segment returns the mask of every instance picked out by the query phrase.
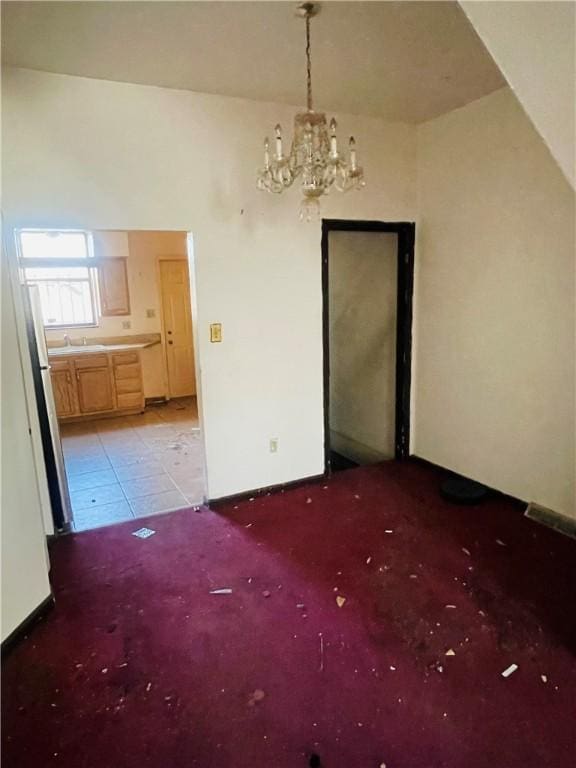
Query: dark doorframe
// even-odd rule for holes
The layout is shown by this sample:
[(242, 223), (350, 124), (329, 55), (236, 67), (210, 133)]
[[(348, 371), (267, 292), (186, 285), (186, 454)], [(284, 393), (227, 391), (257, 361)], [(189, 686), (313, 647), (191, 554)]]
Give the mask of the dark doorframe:
[(414, 267), (415, 224), (411, 222), (386, 222), (331, 219), (323, 219), (321, 247), (322, 257), (323, 333), (324, 431), (325, 472), (330, 473), (330, 425), (329, 421), (330, 367), (329, 328), (329, 232), (334, 231), (397, 233), (398, 246), (397, 259), (397, 321), (396, 354), (395, 441), (395, 459), (406, 459), (409, 454), (410, 430), (411, 355), (412, 345), (412, 318)]

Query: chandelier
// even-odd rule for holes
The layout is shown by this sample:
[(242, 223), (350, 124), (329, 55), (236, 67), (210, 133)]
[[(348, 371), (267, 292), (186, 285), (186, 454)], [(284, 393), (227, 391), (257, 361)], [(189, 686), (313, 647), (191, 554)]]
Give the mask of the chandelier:
[(339, 153), (336, 131), (338, 126), (333, 117), (328, 127), (325, 113), (313, 111), (312, 96), (310, 31), (310, 21), (318, 12), (318, 7), (313, 3), (304, 3), (298, 6), (298, 15), (305, 19), (306, 29), (307, 95), (307, 111), (295, 114), (293, 139), (289, 155), (284, 154), (281, 124), (275, 125), (275, 144), (272, 152), (268, 137), (264, 142), (264, 167), (259, 170), (257, 176), (257, 189), (280, 194), (300, 177), (303, 196), (300, 211), (300, 219), (308, 221), (318, 219), (320, 210), (319, 198), (334, 186), (339, 192), (360, 189), (365, 185), (362, 168), (357, 164), (356, 146), (354, 136), (349, 138), (349, 156), (347, 160)]

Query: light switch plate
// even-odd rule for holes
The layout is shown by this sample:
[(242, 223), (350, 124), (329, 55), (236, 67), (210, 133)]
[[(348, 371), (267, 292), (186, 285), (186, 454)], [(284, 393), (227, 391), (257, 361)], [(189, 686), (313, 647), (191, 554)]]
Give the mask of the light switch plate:
[(213, 343), (218, 343), (222, 341), (222, 328), (221, 323), (211, 323), (210, 326), (210, 341)]

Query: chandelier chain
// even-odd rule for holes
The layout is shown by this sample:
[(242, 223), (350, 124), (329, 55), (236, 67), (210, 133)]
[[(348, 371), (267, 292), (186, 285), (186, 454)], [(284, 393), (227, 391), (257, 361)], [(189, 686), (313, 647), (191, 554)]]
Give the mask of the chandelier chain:
[(305, 19), (306, 25), (306, 48), (307, 70), (307, 107), (310, 112), (312, 109), (312, 89), (311, 66), (311, 56), (310, 33), (310, 15), (308, 12)]
[(357, 149), (353, 136), (349, 139), (348, 157), (338, 146), (336, 131), (337, 125), (334, 118), (328, 123), (325, 113), (313, 111), (311, 49), (311, 20), (318, 12), (318, 4), (313, 2), (301, 2), (297, 9), (297, 16), (305, 20), (305, 43), (307, 86), (307, 110), (299, 112), (294, 118), (294, 134), (288, 152), (284, 144), (281, 124), (275, 126), (275, 138), (272, 146), (268, 139), (264, 139), (264, 163), (257, 173), (257, 189), (277, 194), (281, 193), (299, 179), (303, 197), (300, 212), (301, 219), (308, 221), (319, 219), (319, 199), (333, 188), (341, 192), (361, 189), (365, 186), (363, 170), (357, 161)]

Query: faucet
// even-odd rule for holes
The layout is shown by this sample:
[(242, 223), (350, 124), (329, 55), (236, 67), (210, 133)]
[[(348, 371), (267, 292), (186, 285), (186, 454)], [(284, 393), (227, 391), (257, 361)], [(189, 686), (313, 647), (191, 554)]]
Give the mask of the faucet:
[(70, 337), (68, 334), (64, 334), (64, 345), (67, 346), (71, 346), (71, 342)]

